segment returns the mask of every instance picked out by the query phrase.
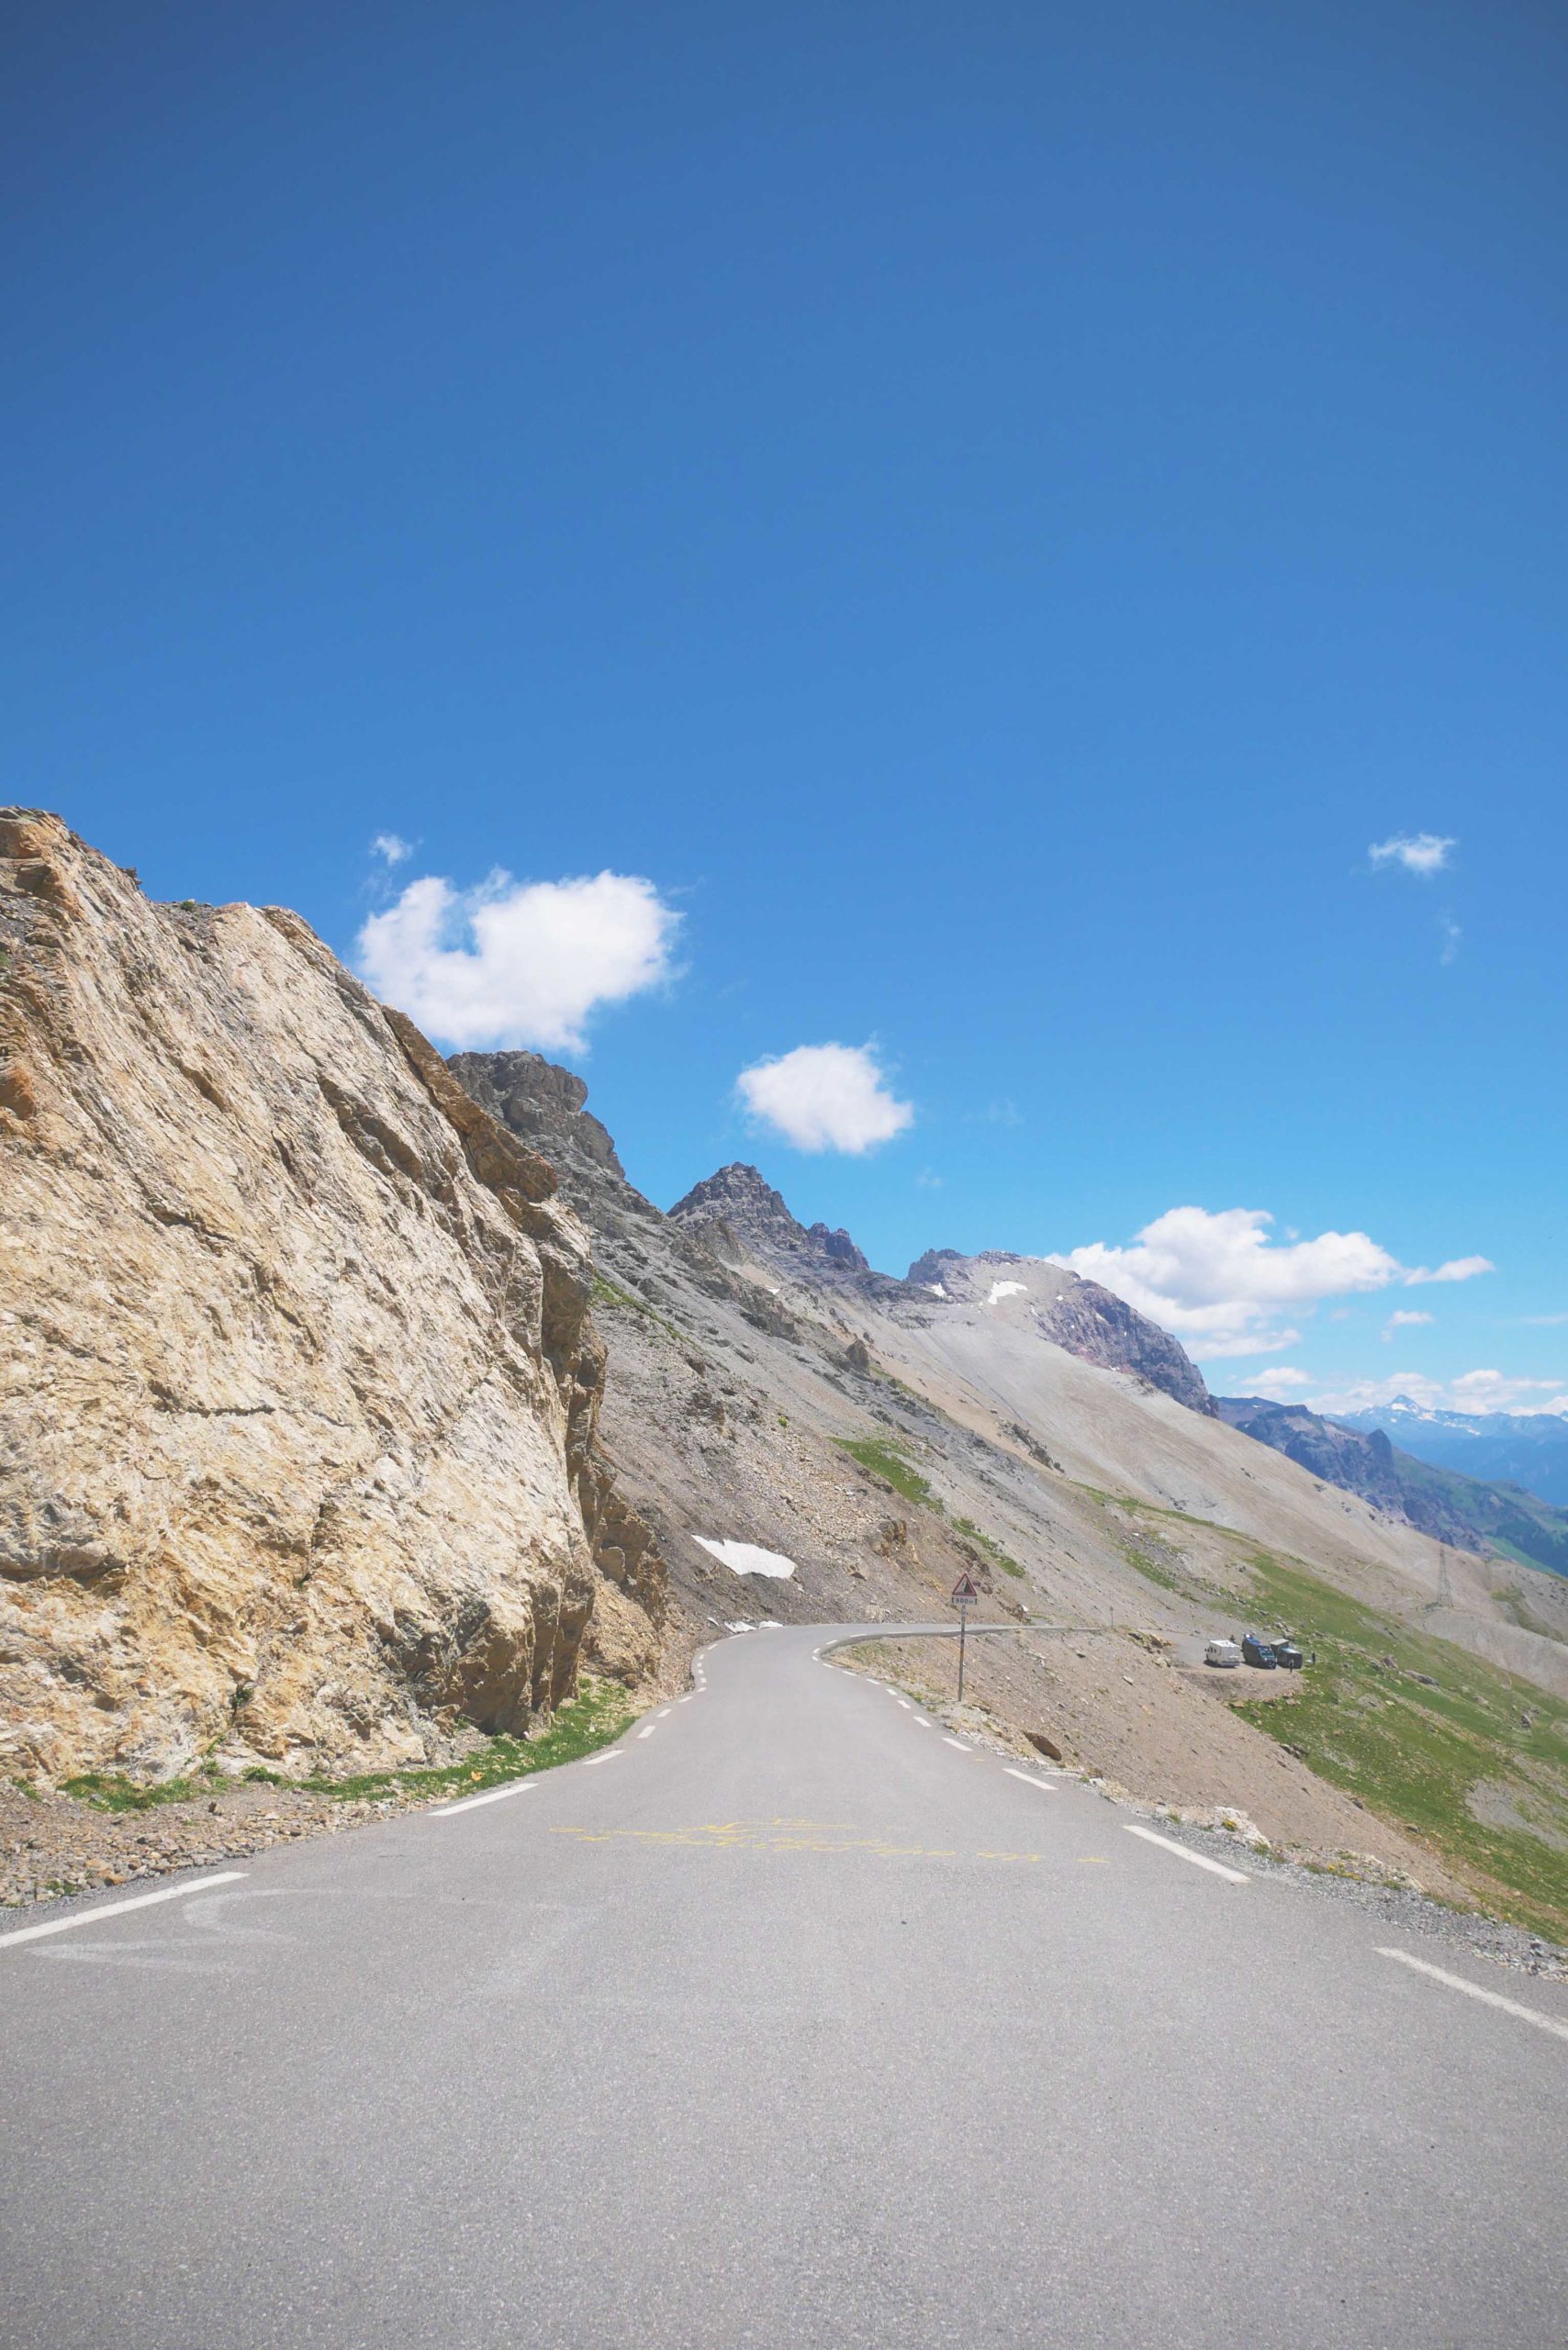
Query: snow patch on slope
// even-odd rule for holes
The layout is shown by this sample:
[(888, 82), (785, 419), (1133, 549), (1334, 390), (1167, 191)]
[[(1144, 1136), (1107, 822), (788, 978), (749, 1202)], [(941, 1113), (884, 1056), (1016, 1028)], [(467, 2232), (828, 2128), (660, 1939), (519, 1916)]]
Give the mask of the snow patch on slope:
[(797, 1571), (795, 1562), (781, 1555), (743, 1541), (712, 1539), (700, 1537), (693, 1537), (701, 1547), (737, 1574), (761, 1574), (782, 1579), (792, 1577)]

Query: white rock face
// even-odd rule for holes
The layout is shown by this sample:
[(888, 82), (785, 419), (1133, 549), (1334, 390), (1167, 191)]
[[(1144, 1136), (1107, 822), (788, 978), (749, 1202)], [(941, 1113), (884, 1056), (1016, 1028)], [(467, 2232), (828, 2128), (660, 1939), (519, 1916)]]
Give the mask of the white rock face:
[(633, 1676), (653, 1658), (663, 1572), (646, 1530), (613, 1500), (593, 1454), (603, 1354), (587, 1311), (592, 1276), (582, 1226), (554, 1196), (554, 1172), (470, 1102), (410, 1024), (377, 1006), (296, 915), (275, 910), (161, 908), (53, 818), (0, 810), (0, 1768), (53, 1777), (92, 1767), (167, 1774), (216, 1745), (288, 1763), (382, 1764), (421, 1759), (464, 1723), (514, 1730), (569, 1694), (590, 1628), (606, 1663)]

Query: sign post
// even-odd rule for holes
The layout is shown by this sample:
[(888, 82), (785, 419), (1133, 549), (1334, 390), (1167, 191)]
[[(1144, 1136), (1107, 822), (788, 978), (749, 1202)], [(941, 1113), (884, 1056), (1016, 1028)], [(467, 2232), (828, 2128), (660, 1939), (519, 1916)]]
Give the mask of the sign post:
[(961, 1705), (963, 1700), (968, 1609), (978, 1601), (979, 1593), (970, 1574), (966, 1571), (959, 1578), (951, 1594), (950, 1604), (958, 1609), (960, 1617), (959, 1654), (958, 1682), (958, 1702)]

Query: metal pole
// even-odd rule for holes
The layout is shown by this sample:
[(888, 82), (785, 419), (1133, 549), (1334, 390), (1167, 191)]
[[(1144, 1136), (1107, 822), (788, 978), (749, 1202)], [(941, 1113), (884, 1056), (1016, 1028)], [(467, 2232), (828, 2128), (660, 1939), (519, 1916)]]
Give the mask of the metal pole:
[(961, 1706), (963, 1699), (965, 1663), (965, 1651), (967, 1628), (967, 1603), (960, 1603), (960, 1644), (958, 1683), (958, 1701)]

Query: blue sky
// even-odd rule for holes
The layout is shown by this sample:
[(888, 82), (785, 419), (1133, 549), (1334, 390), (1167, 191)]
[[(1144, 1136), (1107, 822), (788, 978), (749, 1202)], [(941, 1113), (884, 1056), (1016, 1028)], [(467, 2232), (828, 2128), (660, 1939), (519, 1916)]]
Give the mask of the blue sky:
[[(57, 808), (161, 895), (287, 901), (403, 998), (579, 1065), (637, 1182), (664, 1204), (725, 1158), (754, 1157), (804, 1217), (846, 1224), (893, 1270), (928, 1245), (1119, 1252), (1155, 1223), (1159, 1259), (1101, 1254), (1102, 1271), (1158, 1292), (1220, 1386), (1329, 1395), (1407, 1375), (1421, 1390), (1539, 1404), (1568, 1390), (1563, 1247), (1564, 444), (1567, 18), (1545, 6), (1176, 5), (756, 7), (279, 6), (14, 11), (4, 144), (10, 364), (0, 389), (10, 480), (5, 697), (8, 796)], [(1405, 1274), (1481, 1257), (1494, 1272), (1408, 1285)], [(741, 1074), (831, 1043), (875, 1060), (817, 1061)], [(1428, 835), (1427, 870), (1372, 845)]]

